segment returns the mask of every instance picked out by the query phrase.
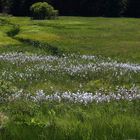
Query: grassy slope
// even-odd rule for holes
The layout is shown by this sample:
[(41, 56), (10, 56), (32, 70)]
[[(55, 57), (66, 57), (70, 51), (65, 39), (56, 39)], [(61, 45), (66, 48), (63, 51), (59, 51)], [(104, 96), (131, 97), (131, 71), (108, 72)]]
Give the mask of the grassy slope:
[[(33, 140), (65, 140), (67, 139), (72, 140), (113, 140), (136, 139), (140, 139), (140, 121), (139, 117), (140, 113), (140, 105), (139, 101), (129, 102), (115, 102), (107, 104), (94, 104), (85, 106), (65, 103), (46, 103), (38, 105), (27, 101), (16, 101), (12, 103), (6, 104), (0, 106), (0, 112), (6, 112), (3, 114), (9, 117), (10, 121), (5, 128), (0, 130), (0, 139), (5, 140), (9, 139), (14, 140)], [(36, 40), (40, 42), (44, 42), (68, 53), (77, 52), (75, 53), (90, 54), (98, 54), (115, 58), (125, 61), (130, 61), (140, 63), (140, 31), (138, 30), (140, 27), (140, 19), (130, 19), (120, 18), (116, 19), (100, 18), (62, 17), (58, 20), (46, 21), (33, 21), (28, 18), (10, 17), (9, 18), (1, 17), (11, 23), (20, 25), (20, 33), (13, 39), (7, 36), (6, 32), (12, 29), (11, 25), (7, 24), (1, 24), (0, 29), (0, 52), (13, 51), (13, 52), (17, 51), (35, 53), (48, 53), (48, 51), (44, 52), (45, 49), (35, 48), (27, 43), (18, 41), (16, 40)], [(13, 82), (14, 86), (25, 88), (33, 88), (32, 90), (44, 89), (48, 90), (51, 86), (55, 89), (68, 90), (76, 90), (78, 87), (80, 82), (86, 86), (91, 83), (91, 87), (95, 79), (89, 76), (89, 80), (77, 79), (73, 77), (57, 75), (49, 74), (46, 83), (44, 83), (44, 74), (40, 74), (37, 83), (32, 80), (33, 84), (31, 85), (31, 79)], [(21, 71), (24, 69), (24, 65), (19, 67), (14, 66), (9, 63), (1, 63), (0, 67), (3, 69), (7, 69), (11, 72), (16, 71)], [(108, 78), (113, 79), (108, 73), (104, 78), (108, 80)], [(3, 119), (0, 113), (0, 124), (2, 119)], [(139, 78), (137, 76), (134, 80)]]
[[(140, 27), (140, 19), (134, 19), (120, 18), (116, 19), (110, 18), (111, 19), (105, 18), (86, 18), (78, 17), (80, 18), (72, 17), (62, 17), (58, 20), (46, 21), (33, 21), (27, 18), (17, 18), (13, 17), (8, 19), (11, 23), (17, 24), (17, 22), (20, 26), (21, 31), (15, 38), (21, 39), (25, 39), (36, 40), (42, 42), (46, 42), (52, 46), (56, 47), (62, 50), (69, 52), (73, 52), (85, 54), (96, 54), (115, 58), (119, 58), (125, 61), (127, 60), (132, 61), (140, 62), (140, 31), (138, 30)], [(1, 43), (6, 44), (18, 43), (14, 40), (9, 39), (8, 42), (1, 41)], [(6, 41), (7, 37), (3, 38), (1, 35), (1, 38)]]
[[(62, 18), (62, 20), (46, 22), (47, 23), (42, 23), (38, 22), (37, 26), (35, 29), (33, 24), (30, 30), (29, 26), (23, 27), (23, 32), (20, 33), (18, 37), (28, 38), (35, 39), (43, 41), (47, 41), (50, 45), (56, 46), (60, 48), (77, 52), (87, 54), (99, 54), (107, 56), (118, 57), (122, 57), (122, 56), (127, 59), (134, 59), (138, 61), (140, 60), (140, 40), (139, 42), (140, 35), (140, 31), (138, 30), (140, 25), (140, 20), (132, 19), (115, 19), (93, 18), (89, 19), (83, 18), (75, 19), (77, 18)], [(38, 34), (38, 36), (36, 35), (34, 34)], [(42, 32), (37, 32), (40, 31)]]
[[(8, 25), (4, 25), (3, 23), (0, 23), (0, 47), (2, 46), (15, 45), (21, 44), (16, 40), (12, 39), (12, 38), (7, 36), (6, 32), (8, 32), (11, 28), (12, 27)], [(1, 49), (2, 51), (2, 48)]]

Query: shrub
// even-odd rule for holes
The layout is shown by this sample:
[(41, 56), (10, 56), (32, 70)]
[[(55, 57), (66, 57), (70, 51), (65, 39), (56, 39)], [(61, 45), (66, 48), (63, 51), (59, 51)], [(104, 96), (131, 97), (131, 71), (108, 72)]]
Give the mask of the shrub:
[(46, 2), (40, 2), (33, 4), (30, 9), (30, 10), (32, 14), (32, 18), (35, 19), (43, 20), (44, 19), (55, 19), (58, 15), (58, 11), (56, 10), (54, 10), (54, 8)]

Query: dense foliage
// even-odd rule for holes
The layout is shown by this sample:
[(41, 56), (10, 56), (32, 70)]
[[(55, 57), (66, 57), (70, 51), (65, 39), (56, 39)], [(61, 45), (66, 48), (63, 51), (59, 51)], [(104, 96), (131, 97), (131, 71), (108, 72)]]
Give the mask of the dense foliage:
[(58, 11), (56, 10), (54, 10), (54, 8), (46, 2), (40, 2), (33, 4), (30, 9), (32, 14), (33, 19), (49, 19), (56, 18), (57, 14), (58, 16)]
[(123, 16), (140, 17), (140, 1), (138, 0), (0, 0), (0, 11), (3, 12), (9, 12), (14, 15), (20, 16), (25, 15), (30, 15), (30, 11), (29, 8), (33, 3), (40, 2), (47, 2), (52, 5), (57, 9), (59, 10), (61, 15), (71, 15), (90, 16), (103, 16), (110, 17)]

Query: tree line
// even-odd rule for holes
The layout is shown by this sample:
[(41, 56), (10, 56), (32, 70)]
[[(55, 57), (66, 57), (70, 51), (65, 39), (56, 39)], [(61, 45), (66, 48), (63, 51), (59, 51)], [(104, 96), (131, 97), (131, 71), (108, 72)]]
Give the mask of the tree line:
[(60, 15), (64, 15), (69, 16), (73, 15), (74, 16), (96, 16), (115, 17), (125, 16), (130, 17), (140, 17), (140, 0), (0, 0), (0, 12), (7, 13), (17, 16), (30, 16), (30, 7), (33, 3), (40, 2), (47, 2), (52, 5), (55, 9), (59, 10)]

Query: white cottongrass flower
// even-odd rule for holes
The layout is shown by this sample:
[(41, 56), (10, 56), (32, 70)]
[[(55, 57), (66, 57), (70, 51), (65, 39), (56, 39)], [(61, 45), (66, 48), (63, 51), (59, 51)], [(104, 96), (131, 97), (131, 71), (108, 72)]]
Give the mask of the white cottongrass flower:
[(26, 94), (22, 93), (22, 90), (16, 93), (9, 96), (9, 101), (11, 101), (23, 99), (30, 100), (37, 103), (45, 102), (50, 101), (63, 102), (61, 101), (73, 103), (78, 103), (86, 105), (92, 103), (107, 103), (113, 101), (122, 101), (124, 100), (129, 101), (136, 100), (140, 100), (140, 89), (136, 87), (132, 87), (131, 89), (119, 88), (115, 91), (114, 92), (110, 92), (107, 94), (102, 91), (97, 91), (94, 93), (86, 92), (82, 91), (72, 92), (68, 91), (62, 92), (55, 92), (52, 94), (51, 95), (46, 93), (42, 90), (37, 91), (34, 95), (28, 94)]

